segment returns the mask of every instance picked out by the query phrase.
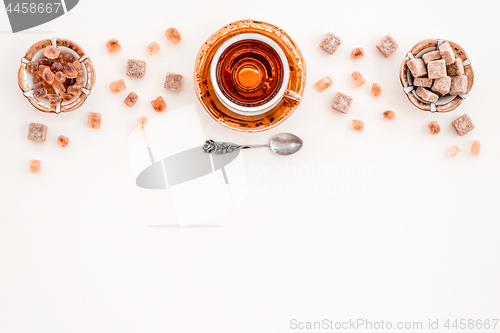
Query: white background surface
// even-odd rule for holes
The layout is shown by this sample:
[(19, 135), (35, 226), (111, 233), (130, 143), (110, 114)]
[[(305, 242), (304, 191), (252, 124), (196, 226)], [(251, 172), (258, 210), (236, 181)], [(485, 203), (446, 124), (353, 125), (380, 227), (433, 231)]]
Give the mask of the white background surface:
[[(15, 35), (10, 33), (5, 11), (0, 9), (0, 78), (2, 121), (0, 136), (0, 332), (289, 332), (289, 320), (316, 321), (324, 318), (340, 321), (362, 318), (374, 321), (423, 321), (425, 328), (429, 320), (500, 318), (499, 262), (500, 178), (498, 87), (498, 2), (494, 1), (201, 1), (110, 1), (82, 0), (72, 11), (57, 20)], [(148, 102), (161, 94), (172, 109), (196, 102), (207, 138), (243, 143), (262, 143), (278, 132), (289, 131), (302, 137), (305, 143), (300, 153), (283, 159), (264, 149), (244, 152), (250, 185), (249, 196), (239, 208), (217, 218), (224, 228), (176, 228), (160, 226), (177, 223), (169, 192), (142, 190), (135, 186), (131, 173), (126, 139), (139, 115), (156, 116)], [(196, 99), (191, 78), (195, 57), (201, 44), (221, 26), (244, 17), (264, 20), (282, 27), (299, 45), (307, 63), (307, 85), (303, 102), (293, 116), (277, 128), (260, 134), (236, 133), (217, 124), (203, 110)], [(69, 38), (83, 45), (97, 68), (97, 83), (89, 100), (79, 111), (57, 116), (43, 114), (30, 107), (16, 84), (17, 67), (27, 48), (36, 41), (56, 36)], [(475, 85), (469, 97), (454, 113), (440, 115), (421, 112), (410, 105), (400, 87), (398, 69), (405, 54), (417, 41), (433, 37), (450, 39), (465, 47), (475, 70)], [(136, 81), (124, 76), (126, 58), (145, 59), (149, 62), (146, 77)], [(49, 128), (47, 142), (39, 144), (26, 140), (29, 122), (45, 123)], [(333, 111), (329, 106), (337, 90), (355, 97), (348, 115)], [(180, 72), (186, 79), (182, 93), (166, 91), (162, 85), (166, 71)], [(477, 129), (463, 137), (457, 136), (450, 122), (466, 112), (473, 120)], [(327, 30), (340, 36), (344, 42), (332, 57), (317, 46)], [(400, 49), (386, 60), (374, 46), (388, 32), (397, 40)], [(102, 128), (96, 132), (85, 125), (89, 110), (103, 113)], [(178, 27), (184, 40), (174, 47), (163, 36), (169, 26)], [(312, 89), (314, 82), (327, 74), (333, 78), (334, 85), (321, 94)], [(107, 88), (110, 82), (124, 77), (128, 91), (113, 96)], [(349, 74), (358, 69), (368, 81), (359, 91), (352, 87)], [(103, 44), (112, 38), (119, 39), (123, 51), (109, 56)], [(161, 55), (148, 60), (144, 48), (154, 40), (162, 47)], [(36, 176), (27, 172), (29, 159), (42, 159), (42, 172)], [(135, 107), (129, 110), (122, 101), (130, 90), (141, 96)], [(427, 123), (438, 119), (443, 131), (435, 137), (428, 134)], [(366, 54), (363, 60), (351, 61), (348, 56), (354, 47), (364, 47)], [(374, 99), (368, 94), (372, 82), (383, 85), (382, 98)], [(352, 118), (365, 120), (365, 130), (361, 133), (350, 130)], [(464, 150), (456, 159), (447, 158), (446, 151), (456, 143)], [(476, 138), (484, 148), (477, 159), (468, 150)], [(71, 140), (66, 150), (58, 147), (55, 140), (62, 133)], [(389, 123), (381, 115), (387, 108), (396, 111), (397, 119)]]

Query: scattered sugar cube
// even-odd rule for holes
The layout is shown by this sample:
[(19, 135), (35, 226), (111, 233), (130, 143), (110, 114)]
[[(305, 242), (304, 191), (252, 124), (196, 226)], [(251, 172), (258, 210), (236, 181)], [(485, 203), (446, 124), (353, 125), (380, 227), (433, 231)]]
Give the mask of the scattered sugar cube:
[(138, 95), (136, 93), (132, 92), (131, 91), (125, 99), (124, 102), (127, 106), (132, 107), (134, 106), (138, 99)]
[(428, 78), (433, 79), (438, 79), (446, 76), (447, 75), (446, 70), (446, 66), (445, 61), (446, 60), (442, 59), (440, 60), (430, 61), (427, 66), (428, 76)]
[(45, 87), (40, 83), (38, 83), (33, 86), (33, 88), (34, 96), (39, 99), (44, 98), (47, 96), (47, 91)]
[(460, 136), (464, 136), (465, 135), (474, 129), (475, 127), (470, 117), (466, 114), (463, 115), (452, 122), (452, 124), (457, 132)]
[(452, 64), (447, 66), (447, 75), (452, 76), (459, 76), (464, 74), (464, 68), (463, 63), (460, 57), (456, 57), (453, 63)]
[(67, 88), (68, 93), (69, 93), (76, 96), (76, 95), (80, 95), (82, 91), (83, 86), (80, 84), (78, 82)]
[(480, 152), (481, 146), (480, 142), (477, 140), (475, 140), (472, 145), (470, 149), (472, 154), (475, 156), (478, 156)]
[(120, 79), (120, 80), (115, 81), (110, 84), (109, 87), (109, 88), (112, 92), (117, 93), (122, 91), (126, 89), (126, 86), (123, 80), (124, 79)]
[(90, 128), (95, 129), (99, 129), (101, 125), (101, 120), (102, 116), (101, 113), (95, 112), (89, 112), (88, 117), (87, 124)]
[(151, 57), (152, 57), (160, 52), (160, 46), (155, 42), (151, 42), (146, 48), (146, 53)]
[(445, 42), (439, 46), (439, 51), (442, 58), (443, 59), (445, 60), (446, 65), (450, 65), (454, 62), (455, 56), (455, 54), (452, 48), (449, 43), (450, 42)]
[(333, 84), (331, 77), (327, 76), (317, 81), (314, 85), (315, 89), (319, 92), (323, 92), (325, 90)]
[(121, 49), (121, 47), (117, 39), (112, 39), (107, 42), (106, 43), (106, 47), (110, 55), (120, 51)]
[(29, 163), (29, 172), (32, 173), (39, 173), (39, 172), (41, 169), (41, 161), (39, 160), (30, 160)]
[(337, 37), (337, 36), (330, 32), (328, 32), (323, 39), (319, 45), (323, 49), (330, 54), (334, 54), (335, 52), (341, 44), (342, 43), (341, 39)]
[(363, 48), (356, 48), (351, 52), (350, 57), (352, 59), (359, 59), (363, 58), (365, 53)]
[(383, 113), (384, 118), (388, 120), (392, 120), (396, 118), (396, 115), (393, 111), (389, 110), (384, 112)]
[(360, 73), (359, 71), (356, 71), (352, 73), (352, 82), (356, 88), (358, 88), (362, 86), (366, 83), (366, 81)]
[(42, 75), (43, 80), (45, 80), (48, 84), (52, 84), (53, 83), (55, 79), (55, 75), (52, 72), (48, 67), (45, 67), (43, 72)]
[(423, 100), (432, 103), (436, 103), (440, 96), (422, 87), (418, 87), (415, 92), (417, 96), (418, 96)]
[(389, 57), (397, 50), (398, 46), (397, 42), (389, 35), (384, 36), (376, 46), (379, 51), (387, 58)]
[(447, 76), (444, 77), (439, 79), (434, 80), (431, 90), (438, 94), (438, 95), (442, 96), (446, 95), (450, 91), (451, 83), (451, 77)]
[(447, 153), (449, 157), (454, 157), (460, 153), (461, 152), (461, 148), (457, 145), (456, 145), (452, 147), (448, 150), (448, 152)]
[(64, 148), (65, 146), (66, 148), (69, 142), (69, 139), (66, 137), (62, 135), (61, 134), (58, 138), (57, 142), (58, 144), (59, 145)]
[(139, 117), (135, 123), (135, 128), (138, 130), (143, 130), (147, 125), (147, 120), (148, 120), (146, 116), (141, 116), (140, 119)]
[(167, 89), (175, 91), (181, 91), (182, 89), (183, 77), (182, 75), (169, 72), (167, 72), (164, 87)]
[(425, 65), (429, 65), (427, 64), (431, 61), (439, 60), (441, 59), (441, 55), (439, 51), (439, 50), (435, 51), (434, 51), (426, 53), (423, 55), (422, 56), (422, 60), (423, 60)]
[(44, 143), (46, 139), (47, 130), (47, 126), (42, 124), (34, 123), (30, 123), (29, 128), (29, 130), (27, 138), (32, 141)]
[(337, 92), (331, 105), (331, 107), (335, 110), (336, 110), (345, 114), (347, 114), (349, 110), (353, 100), (353, 98), (340, 92)]
[(29, 61), (26, 66), (28, 73), (33, 74), (37, 73), (39, 69), (39, 63), (36, 61)]
[(180, 33), (176, 28), (172, 27), (171, 27), (167, 29), (165, 33), (166, 37), (173, 45), (177, 45), (181, 40), (182, 39), (182, 35)]
[(51, 45), (49, 46), (47, 46), (44, 51), (44, 56), (50, 59), (57, 59), (60, 54), (60, 49)]
[(440, 133), (441, 130), (438, 121), (433, 121), (428, 124), (428, 128), (431, 134), (434, 135)]
[(48, 100), (50, 105), (54, 106), (61, 103), (62, 99), (62, 97), (60, 95), (56, 94), (51, 94), (47, 95)]
[(408, 67), (412, 73), (413, 77), (421, 77), (427, 75), (427, 70), (425, 65), (422, 59), (412, 59), (407, 62)]
[(161, 96), (160, 96), (150, 102), (156, 112), (163, 112), (167, 107), (167, 106), (164, 100)]
[(363, 131), (364, 127), (364, 122), (360, 120), (353, 120), (352, 123), (352, 129), (355, 131)]
[(371, 96), (376, 97), (376, 98), (380, 97), (382, 90), (381, 86), (377, 83), (373, 83), (371, 89)]
[(419, 78), (414, 78), (413, 83), (413, 85), (418, 87), (419, 86), (429, 88), (431, 87), (433, 83), (433, 79), (418, 77)]
[(141, 60), (139, 60), (129, 59), (127, 63), (127, 68), (126, 72), (127, 76), (138, 78), (140, 78), (144, 77), (146, 69), (146, 62)]
[(459, 76), (455, 76), (451, 77), (451, 84), (449, 94), (452, 95), (459, 95), (467, 93), (468, 85), (468, 81), (467, 76), (463, 75)]
[(78, 74), (78, 72), (75, 68), (71, 63), (68, 63), (64, 65), (63, 70), (64, 75), (68, 78), (76, 78)]

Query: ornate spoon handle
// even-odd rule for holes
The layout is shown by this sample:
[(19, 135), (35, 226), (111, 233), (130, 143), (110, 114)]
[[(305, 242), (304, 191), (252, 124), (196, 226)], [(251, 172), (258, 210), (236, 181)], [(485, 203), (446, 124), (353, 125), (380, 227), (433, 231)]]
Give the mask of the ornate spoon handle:
[(258, 148), (263, 147), (269, 147), (269, 144), (265, 145), (237, 145), (232, 143), (222, 142), (216, 142), (212, 140), (207, 140), (204, 145), (203, 149), (205, 153), (220, 155), (234, 152), (234, 151), (242, 149)]

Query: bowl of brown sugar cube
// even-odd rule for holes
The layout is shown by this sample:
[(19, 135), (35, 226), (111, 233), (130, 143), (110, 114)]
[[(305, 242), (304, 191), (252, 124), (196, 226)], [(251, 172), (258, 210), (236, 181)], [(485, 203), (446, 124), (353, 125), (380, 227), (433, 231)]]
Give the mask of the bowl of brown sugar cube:
[(411, 103), (421, 110), (433, 112), (450, 112), (458, 107), (471, 91), (474, 80), (474, 75), (471, 63), (464, 49), (454, 42), (438, 39), (426, 39), (416, 44), (408, 53), (402, 64), (400, 71), (400, 79), (403, 89)]
[(43, 112), (52, 113), (70, 112), (77, 109), (84, 104), (95, 83), (95, 69), (87, 54), (78, 44), (66, 39), (53, 38), (40, 41), (31, 46), (21, 60), (21, 64), (18, 73), (18, 84), (24, 95), (35, 108)]

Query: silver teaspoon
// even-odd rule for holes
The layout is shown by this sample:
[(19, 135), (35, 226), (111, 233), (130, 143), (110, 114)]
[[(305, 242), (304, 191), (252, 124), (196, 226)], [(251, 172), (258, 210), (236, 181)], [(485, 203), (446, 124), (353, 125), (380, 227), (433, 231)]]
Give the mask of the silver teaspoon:
[(261, 145), (239, 145), (231, 143), (225, 142), (216, 142), (212, 140), (207, 140), (203, 148), (204, 152), (211, 154), (221, 155), (234, 152), (241, 149), (245, 149), (265, 147), (269, 147), (275, 153), (281, 155), (290, 155), (295, 153), (300, 150), (304, 142), (298, 136), (288, 133), (281, 133), (274, 136), (271, 140), (269, 144)]

